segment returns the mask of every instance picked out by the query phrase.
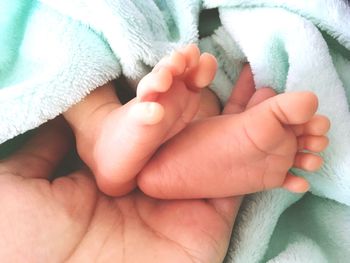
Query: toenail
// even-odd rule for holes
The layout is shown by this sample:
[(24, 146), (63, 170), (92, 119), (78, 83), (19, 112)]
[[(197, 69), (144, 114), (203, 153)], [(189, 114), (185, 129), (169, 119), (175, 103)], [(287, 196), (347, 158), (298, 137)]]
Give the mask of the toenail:
[(142, 116), (144, 116), (143, 119), (143, 120), (145, 123), (146, 124), (152, 125), (157, 123), (163, 118), (164, 114), (164, 110), (162, 106), (160, 104), (152, 102), (148, 102), (150, 103), (144, 103), (139, 106), (141, 107), (140, 110), (143, 111), (138, 113)]

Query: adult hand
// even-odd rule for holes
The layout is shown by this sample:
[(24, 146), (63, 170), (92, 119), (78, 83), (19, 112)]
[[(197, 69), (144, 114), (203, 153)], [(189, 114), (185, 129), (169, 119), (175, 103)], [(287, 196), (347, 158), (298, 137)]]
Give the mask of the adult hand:
[(51, 181), (48, 178), (69, 148), (67, 140), (67, 128), (62, 124), (62, 120), (56, 120), (52, 123), (41, 127), (36, 135), (18, 152), (0, 163), (0, 234), (0, 262), (173, 262), (222, 262), (227, 249), (234, 219), (240, 203), (240, 198), (236, 198), (164, 201), (149, 198), (137, 190), (123, 197), (112, 198), (105, 195), (98, 190), (92, 174), (86, 170), (80, 170)]

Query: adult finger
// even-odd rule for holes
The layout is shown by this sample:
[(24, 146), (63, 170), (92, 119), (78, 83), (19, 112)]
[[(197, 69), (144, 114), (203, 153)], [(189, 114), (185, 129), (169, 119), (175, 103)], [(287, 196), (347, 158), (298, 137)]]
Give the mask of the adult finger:
[(29, 178), (48, 178), (69, 149), (72, 140), (72, 136), (69, 128), (63, 119), (60, 117), (43, 125), (39, 128), (37, 132), (25, 145), (12, 155), (6, 159), (1, 161), (0, 166), (3, 172), (14, 174)]
[(242, 69), (237, 81), (227, 102), (223, 110), (223, 114), (230, 114), (239, 113), (244, 111), (249, 101), (255, 92), (255, 84), (253, 79), (253, 75), (249, 64), (245, 64)]
[(258, 89), (253, 95), (247, 104), (246, 109), (250, 108), (254, 106), (255, 106), (263, 101), (268, 99), (276, 95), (276, 93), (273, 89), (269, 88), (260, 88), (262, 89)]

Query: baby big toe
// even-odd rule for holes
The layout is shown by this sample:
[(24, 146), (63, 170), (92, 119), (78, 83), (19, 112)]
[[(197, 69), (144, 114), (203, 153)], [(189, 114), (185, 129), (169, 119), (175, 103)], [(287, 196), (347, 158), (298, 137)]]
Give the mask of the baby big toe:
[(316, 111), (318, 106), (318, 100), (315, 94), (311, 92), (292, 92), (279, 95), (269, 100), (270, 103), (269, 106), (271, 110), (278, 119), (284, 124), (292, 125), (303, 124), (307, 122), (312, 118)]
[(154, 125), (160, 122), (163, 118), (165, 113), (164, 114), (164, 109), (162, 105), (158, 103), (154, 102), (140, 102), (142, 103), (137, 103), (131, 106), (129, 113), (131, 117), (130, 121), (133, 122), (137, 121), (133, 125), (137, 124), (142, 125)]

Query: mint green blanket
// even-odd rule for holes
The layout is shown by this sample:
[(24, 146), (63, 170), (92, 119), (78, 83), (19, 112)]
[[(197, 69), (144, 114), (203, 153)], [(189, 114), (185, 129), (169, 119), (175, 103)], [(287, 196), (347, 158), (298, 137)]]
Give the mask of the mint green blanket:
[[(211, 87), (224, 103), (227, 98), (244, 62), (249, 61), (252, 67), (257, 87), (271, 86), (278, 91), (311, 90), (318, 95), (320, 102), (319, 112), (330, 116), (332, 127), (328, 135), (332, 143), (323, 155), (325, 160), (323, 168), (317, 173), (294, 172), (307, 178), (311, 184), (310, 192), (304, 195), (295, 195), (279, 189), (247, 196), (237, 219), (226, 261), (231, 262), (349, 262), (350, 254), (350, 122), (349, 108), (350, 88), (350, 8), (343, 0), (204, 0), (163, 0), (40, 0), (0, 0), (0, 143), (37, 126), (61, 113), (88, 94), (91, 90), (121, 75), (138, 80), (163, 56), (172, 50), (192, 42), (199, 42), (201, 49), (213, 53), (219, 60), (219, 71)], [(198, 41), (198, 27), (211, 25), (217, 21), (221, 23), (214, 33)], [(199, 12), (211, 8), (218, 8), (220, 17), (206, 17), (209, 21), (199, 21)]]

